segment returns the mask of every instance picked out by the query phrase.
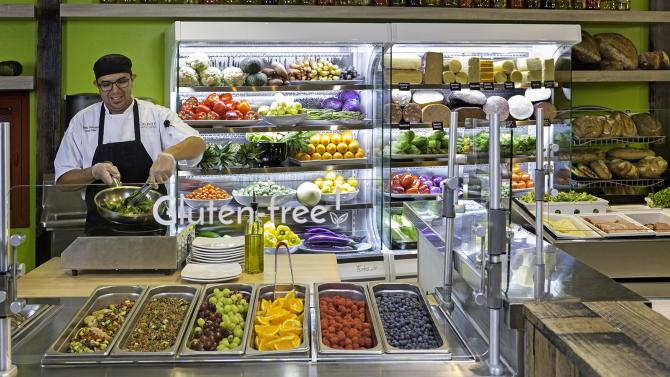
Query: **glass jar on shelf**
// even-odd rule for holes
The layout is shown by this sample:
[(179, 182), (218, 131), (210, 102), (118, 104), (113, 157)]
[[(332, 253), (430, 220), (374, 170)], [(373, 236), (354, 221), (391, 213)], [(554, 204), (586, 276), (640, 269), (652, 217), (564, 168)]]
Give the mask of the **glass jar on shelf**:
[(474, 5), (474, 1), (472, 0), (459, 0), (459, 7), (462, 8), (472, 8)]
[(479, 8), (490, 8), (491, 6), (491, 1), (489, 0), (475, 0), (474, 3), (474, 7)]
[(571, 0), (556, 0), (556, 9), (572, 9)]
[(556, 1), (554, 0), (541, 0), (541, 8), (546, 9), (555, 9), (556, 7)]
[(525, 8), (532, 9), (537, 9), (541, 8), (541, 4), (540, 0), (526, 0), (525, 3)]
[(631, 8), (631, 1), (629, 0), (618, 0), (617, 3), (617, 10), (624, 11), (629, 11)]
[(494, 8), (506, 8), (507, 6), (507, 1), (505, 0), (492, 0), (491, 3), (491, 7)]
[(600, 9), (603, 10), (616, 10), (617, 8), (617, 1), (615, 0), (601, 0), (600, 3)]
[(592, 10), (600, 10), (600, 0), (586, 0), (586, 5), (585, 9)]
[(524, 8), (524, 0), (508, 0), (508, 8), (516, 9), (520, 9)]

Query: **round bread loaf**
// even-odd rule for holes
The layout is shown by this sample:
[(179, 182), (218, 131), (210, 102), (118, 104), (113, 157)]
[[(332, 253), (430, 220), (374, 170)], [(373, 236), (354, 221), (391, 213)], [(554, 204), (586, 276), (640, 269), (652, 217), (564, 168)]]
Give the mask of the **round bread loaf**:
[(608, 120), (603, 123), (603, 131), (601, 135), (602, 138), (609, 138), (620, 137), (622, 133), (622, 126), (620, 122), (616, 122)]
[(607, 121), (617, 124), (621, 127), (621, 136), (626, 137), (632, 137), (638, 135), (637, 127), (631, 117), (624, 113), (619, 111), (615, 111), (609, 115)]
[(660, 156), (655, 157), (647, 156), (640, 160), (636, 165), (638, 169), (641, 178), (657, 178), (661, 176), (666, 170), (668, 166), (668, 162)]
[(639, 171), (631, 162), (619, 159), (615, 159), (608, 162), (608, 166), (614, 176), (624, 179), (635, 179), (639, 178)]
[(639, 136), (663, 136), (663, 128), (661, 122), (650, 114), (648, 113), (639, 113), (641, 114), (636, 114), (631, 117), (635, 123)]
[(620, 71), (625, 70), (624, 64), (623, 63), (619, 61), (609, 60), (602, 60), (599, 66), (600, 70), (609, 71)]
[(577, 137), (582, 138), (597, 138), (601, 136), (603, 132), (605, 120), (598, 116), (592, 116), (589, 115), (585, 116), (580, 116), (576, 118), (572, 121), (572, 128), (573, 132)]
[(618, 33), (602, 33), (596, 35), (595, 38), (598, 44), (598, 48), (601, 56), (604, 60), (609, 60), (621, 62), (626, 70), (638, 69), (638, 52), (633, 43), (629, 39)]
[(596, 173), (599, 179), (609, 180), (612, 179), (612, 174), (605, 161), (601, 160), (596, 160), (598, 161), (593, 161), (589, 163), (589, 167), (590, 167), (592, 171)]
[(588, 32), (582, 30), (581, 34), (582, 40), (579, 44), (575, 45), (572, 49), (573, 57), (580, 62), (587, 64), (597, 64), (601, 62), (601, 57), (596, 39), (591, 36)]
[(653, 150), (647, 149), (641, 149), (626, 147), (622, 148), (616, 148), (611, 150), (607, 152), (607, 157), (611, 159), (620, 159), (634, 161), (640, 160), (648, 156), (656, 156), (656, 154)]

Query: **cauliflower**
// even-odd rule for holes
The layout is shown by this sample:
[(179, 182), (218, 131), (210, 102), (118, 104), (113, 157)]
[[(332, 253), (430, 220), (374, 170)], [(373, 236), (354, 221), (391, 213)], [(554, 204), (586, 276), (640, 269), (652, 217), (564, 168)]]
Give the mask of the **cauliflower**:
[(199, 85), (199, 80), (197, 72), (193, 69), (189, 67), (180, 67), (179, 69), (178, 80), (179, 86), (184, 87), (190, 87)]
[(222, 82), (222, 73), (218, 68), (214, 67), (209, 67), (200, 73), (202, 83), (207, 86), (220, 86)]
[(209, 57), (205, 53), (198, 52), (192, 55), (191, 55), (186, 58), (186, 65), (190, 67), (199, 72), (203, 71), (209, 67), (210, 61)]
[(243, 86), (245, 81), (245, 76), (243, 72), (240, 68), (234, 67), (228, 67), (223, 70), (223, 79), (226, 85), (233, 86)]

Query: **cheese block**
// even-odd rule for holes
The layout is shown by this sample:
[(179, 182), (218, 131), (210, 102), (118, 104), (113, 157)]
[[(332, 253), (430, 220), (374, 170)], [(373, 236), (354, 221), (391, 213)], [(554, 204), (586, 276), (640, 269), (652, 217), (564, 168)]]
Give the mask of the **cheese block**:
[(522, 71), (522, 75), (523, 77), (522, 82), (542, 81), (542, 72), (541, 70), (539, 71)]
[(493, 73), (481, 73), (480, 80), (480, 82), (484, 83), (485, 82), (491, 83), (495, 82), (494, 75)]
[(477, 83), (481, 81), (480, 72), (480, 57), (470, 57), (467, 61), (467, 70), (466, 70), (468, 77), (469, 82), (473, 83)]
[(518, 58), (517, 61), (517, 69), (521, 71), (542, 71), (542, 62), (540, 58)]
[(462, 64), (460, 60), (456, 59), (444, 59), (443, 62), (443, 69), (449, 71), (453, 73), (456, 73), (461, 72), (462, 68)]
[(417, 70), (421, 68), (422, 62), (421, 56), (416, 55), (406, 54), (392, 54), (392, 56), (386, 55), (384, 57), (384, 64), (386, 68), (397, 69)]
[(511, 60), (504, 60), (500, 61), (497, 61), (493, 63), (494, 72), (503, 72), (507, 74), (510, 74), (515, 68), (514, 62)]
[(443, 54), (436, 52), (426, 52), (424, 60), (425, 60), (424, 71), (424, 84), (442, 84), (442, 74)]
[(477, 119), (486, 120), (486, 113), (479, 107), (462, 107), (458, 109), (458, 113), (459, 125), (466, 122), (467, 119)]
[(501, 72), (496, 72), (494, 75), (494, 82), (497, 83), (503, 83), (507, 81), (508, 77), (508, 76), (505, 72), (499, 71)]
[(422, 107), (432, 104), (440, 104), (444, 101), (444, 97), (442, 93), (438, 91), (430, 91), (420, 90), (414, 92), (412, 96), (412, 102), (416, 103)]
[(463, 72), (459, 72), (455, 74), (455, 81), (458, 83), (462, 84), (466, 84), (469, 82), (467, 73)]
[(481, 71), (491, 71), (491, 73), (494, 69), (494, 64), (493, 60), (480, 60), (480, 67)]
[(518, 70), (514, 70), (509, 76), (509, 80), (512, 82), (519, 83), (523, 82), (523, 76), (522, 72)]
[(442, 79), (444, 84), (449, 84), (455, 82), (456, 82), (456, 75), (451, 71), (444, 71), (442, 75)]
[(427, 106), (422, 109), (422, 123), (442, 122), (443, 126), (448, 126), (449, 122), (451, 111), (448, 107), (442, 104), (432, 104)]
[(423, 79), (421, 71), (406, 69), (391, 69), (391, 84), (405, 83), (416, 84), (421, 84)]
[(533, 115), (534, 109), (532, 102), (522, 95), (517, 95), (512, 97), (508, 100), (509, 110), (511, 116), (518, 120), (524, 120), (529, 118)]
[(486, 96), (481, 91), (471, 90), (464, 90), (460, 91), (452, 91), (448, 98), (448, 103), (450, 108), (454, 109), (458, 107), (464, 107), (483, 106), (486, 102)]
[(543, 81), (554, 81), (555, 79), (555, 65), (554, 60), (550, 58), (551, 59), (543, 59)]

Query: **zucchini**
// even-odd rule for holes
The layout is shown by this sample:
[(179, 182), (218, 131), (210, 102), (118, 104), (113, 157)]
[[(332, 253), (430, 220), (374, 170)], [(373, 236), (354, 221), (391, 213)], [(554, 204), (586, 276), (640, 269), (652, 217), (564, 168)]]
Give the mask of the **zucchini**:
[(198, 232), (196, 235), (199, 237), (214, 238), (218, 238), (222, 237), (217, 233), (212, 231), (201, 231), (203, 232)]

